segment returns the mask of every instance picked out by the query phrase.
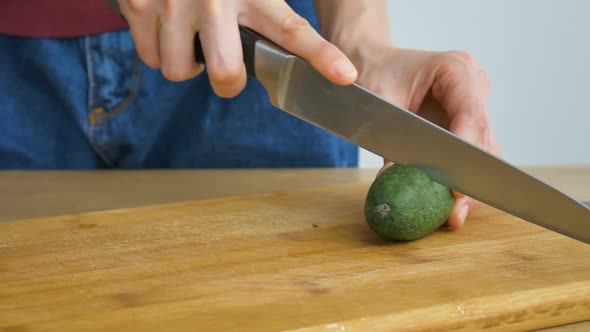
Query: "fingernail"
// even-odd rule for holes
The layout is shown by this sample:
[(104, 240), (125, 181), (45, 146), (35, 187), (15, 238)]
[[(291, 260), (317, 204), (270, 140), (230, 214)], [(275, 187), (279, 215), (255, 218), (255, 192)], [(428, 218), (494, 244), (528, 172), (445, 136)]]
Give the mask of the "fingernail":
[(461, 225), (461, 227), (464, 223), (467, 217), (469, 210), (469, 205), (467, 204), (465, 204), (461, 209), (459, 213), (459, 218)]
[(357, 72), (355, 67), (348, 60), (344, 59), (343, 59), (341, 60), (340, 60), (334, 64), (334, 69), (336, 73), (340, 76), (347, 77), (352, 77), (357, 75)]

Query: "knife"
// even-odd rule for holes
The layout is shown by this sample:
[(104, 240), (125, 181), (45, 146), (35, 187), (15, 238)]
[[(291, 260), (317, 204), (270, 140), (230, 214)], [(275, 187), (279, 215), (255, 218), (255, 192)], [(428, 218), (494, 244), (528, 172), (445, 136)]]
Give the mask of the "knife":
[[(316, 71), (308, 62), (278, 46), (259, 34), (245, 27), (240, 27), (244, 63), (248, 74), (258, 80), (265, 88), (272, 104), (277, 108), (293, 116), (329, 132), (393, 162), (412, 166), (422, 170), (437, 182), (498, 209), (545, 228), (590, 245), (590, 204), (586, 205), (503, 160), (492, 155), (441, 127), (428, 121), (405, 109), (387, 101), (358, 85), (340, 86), (333, 84)], [(194, 39), (195, 61), (205, 63), (198, 33)]]

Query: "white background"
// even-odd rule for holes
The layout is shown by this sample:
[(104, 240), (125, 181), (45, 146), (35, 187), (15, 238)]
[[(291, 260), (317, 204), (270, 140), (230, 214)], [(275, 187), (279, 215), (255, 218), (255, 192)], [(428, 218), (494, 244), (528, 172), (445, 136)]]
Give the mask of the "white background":
[[(590, 165), (590, 1), (579, 0), (389, 0), (388, 9), (393, 40), (399, 47), (435, 50), (461, 49), (472, 53), (490, 76), (492, 85), (489, 107), (491, 121), (505, 159), (520, 166), (545, 165)], [(381, 158), (361, 149), (359, 167), (372, 168), (381, 166)]]

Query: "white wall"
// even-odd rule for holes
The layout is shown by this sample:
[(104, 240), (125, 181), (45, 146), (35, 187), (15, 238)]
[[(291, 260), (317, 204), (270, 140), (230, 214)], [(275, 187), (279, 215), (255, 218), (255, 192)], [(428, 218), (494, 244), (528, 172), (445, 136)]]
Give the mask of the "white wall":
[[(394, 41), (401, 47), (437, 50), (461, 49), (472, 53), (490, 76), (492, 85), (489, 107), (490, 117), (505, 159), (520, 166), (541, 165), (590, 164), (590, 64), (590, 0), (390, 0), (388, 9)], [(360, 167), (381, 167), (381, 158), (362, 150), (360, 154)]]

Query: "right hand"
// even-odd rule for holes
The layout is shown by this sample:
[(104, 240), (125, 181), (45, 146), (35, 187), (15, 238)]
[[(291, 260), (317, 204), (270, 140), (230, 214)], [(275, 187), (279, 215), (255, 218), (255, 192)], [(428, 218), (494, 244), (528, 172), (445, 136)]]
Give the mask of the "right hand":
[(139, 55), (145, 64), (152, 68), (160, 68), (164, 76), (171, 81), (181, 81), (193, 78), (202, 71), (203, 67), (195, 62), (193, 44), (195, 33), (199, 33), (206, 62), (210, 82), (215, 93), (222, 97), (234, 97), (242, 91), (246, 83), (246, 73), (242, 55), (242, 50), (238, 25), (242, 25), (258, 32), (282, 47), (310, 62), (319, 72), (335, 84), (344, 85), (352, 84), (357, 79), (357, 70), (350, 61), (338, 48), (321, 37), (306, 20), (294, 12), (284, 0), (119, 0), (120, 11), (127, 21)]
[[(358, 84), (438, 125), (448, 129), (461, 138), (501, 158), (501, 152), (491, 129), (487, 108), (487, 102), (490, 82), (487, 74), (479, 66), (475, 58), (466, 52), (458, 51), (440, 52), (399, 48), (389, 45), (372, 48), (363, 58), (353, 58), (358, 67), (363, 69), (358, 80)], [(479, 205), (478, 201), (453, 190), (455, 197), (455, 204), (447, 223), (452, 228), (457, 229), (462, 227), (469, 213)], [(379, 174), (392, 165), (390, 161), (385, 160)], [(350, 54), (361, 54), (351, 50)]]

